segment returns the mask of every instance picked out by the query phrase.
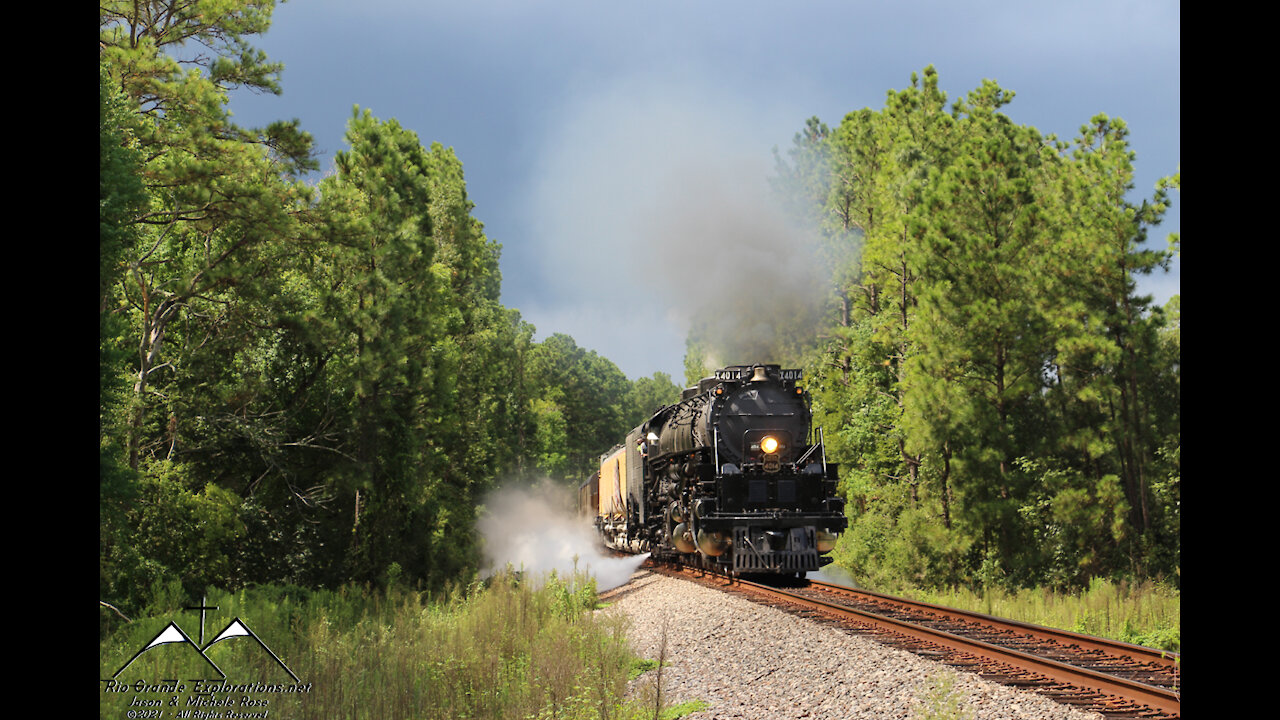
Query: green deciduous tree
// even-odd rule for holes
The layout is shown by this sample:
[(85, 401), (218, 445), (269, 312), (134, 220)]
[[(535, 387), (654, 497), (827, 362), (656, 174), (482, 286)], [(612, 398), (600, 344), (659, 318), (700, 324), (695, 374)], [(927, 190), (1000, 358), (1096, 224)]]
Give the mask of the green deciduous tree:
[[(535, 456), (551, 459), (563, 456), (565, 474), (559, 478), (552, 472), (552, 477), (576, 484), (588, 477), (598, 468), (599, 456), (621, 441), (628, 429), (627, 398), (632, 386), (623, 373), (610, 361), (593, 351), (579, 347), (571, 336), (555, 333), (530, 349), (525, 360), (525, 377), (533, 391), (533, 397), (541, 400), (539, 414), (557, 425), (563, 421), (565, 448), (546, 446), (534, 448)], [(539, 436), (545, 440), (559, 438), (558, 432), (548, 432)]]
[(657, 411), (680, 400), (681, 388), (675, 384), (668, 374), (656, 371), (652, 376), (638, 378), (632, 382), (627, 395), (626, 405), (628, 409), (624, 424), (628, 430), (647, 420)]

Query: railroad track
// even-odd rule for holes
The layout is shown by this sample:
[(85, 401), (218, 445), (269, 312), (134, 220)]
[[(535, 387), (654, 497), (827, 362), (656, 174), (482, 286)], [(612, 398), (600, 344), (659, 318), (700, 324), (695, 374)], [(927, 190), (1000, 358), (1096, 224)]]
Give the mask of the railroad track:
[(793, 587), (776, 587), (710, 573), (702, 569), (652, 563), (655, 570), (749, 597), (753, 600), (889, 644), (1006, 685), (1029, 690), (1083, 710), (1097, 712), (1111, 720), (1180, 718), (1180, 668), (1178, 655), (1130, 644), (814, 581), (795, 582)]

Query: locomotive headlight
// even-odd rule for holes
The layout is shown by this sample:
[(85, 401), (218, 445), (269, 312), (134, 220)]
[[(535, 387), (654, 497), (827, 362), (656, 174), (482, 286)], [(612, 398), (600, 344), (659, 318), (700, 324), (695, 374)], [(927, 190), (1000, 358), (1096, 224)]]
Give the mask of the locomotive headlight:
[(769, 435), (762, 440), (760, 446), (762, 451), (766, 454), (771, 454), (776, 453), (779, 447), (779, 443), (777, 439)]

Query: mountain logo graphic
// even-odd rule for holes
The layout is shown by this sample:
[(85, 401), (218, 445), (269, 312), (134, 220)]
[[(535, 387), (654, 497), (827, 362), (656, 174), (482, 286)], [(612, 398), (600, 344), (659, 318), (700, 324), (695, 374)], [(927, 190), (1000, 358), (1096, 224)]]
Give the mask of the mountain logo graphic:
[(244, 637), (250, 638), (266, 651), (297, 683), (301, 680), (280, 659), (240, 618), (236, 617), (207, 644), (201, 647), (186, 634), (173, 620), (111, 677), (116, 678), (144, 653), (156, 647), (169, 644), (185, 644), (201, 656), (216, 673), (224, 680), (227, 676), (207, 655), (207, 650), (215, 644), (225, 640)]

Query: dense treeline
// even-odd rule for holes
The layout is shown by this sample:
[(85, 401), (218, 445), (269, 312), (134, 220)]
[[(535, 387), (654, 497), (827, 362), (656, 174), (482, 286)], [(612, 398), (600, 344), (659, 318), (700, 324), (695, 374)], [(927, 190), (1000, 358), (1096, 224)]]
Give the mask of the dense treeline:
[[(472, 214), (461, 163), (452, 151), (366, 109), (354, 110), (332, 170), (320, 181), (310, 137), (295, 120), (249, 129), (230, 122), (227, 93), (238, 87), (277, 93), (280, 68), (248, 42), (268, 28), (274, 3), (249, 0), (154, 1), (100, 5), (100, 550), (102, 599), (126, 610), (147, 603), (153, 586), (178, 577), (194, 595), (206, 585), (289, 583), (312, 587), (398, 581), (434, 590), (473, 571), (480, 557), (474, 522), (486, 493), (500, 483), (547, 476), (574, 484), (589, 475), (597, 456), (680, 390), (664, 373), (630, 382), (612, 362), (556, 333), (541, 341), (517, 311), (500, 305), (499, 248)], [(1132, 199), (1133, 156), (1123, 121), (1098, 115), (1069, 143), (1016, 124), (1000, 111), (1013, 96), (990, 81), (949, 106), (930, 67), (881, 109), (852, 112), (833, 130), (811, 119), (777, 168), (774, 186), (795, 217), (820, 229), (819, 267), (830, 286), (828, 313), (817, 321), (807, 300), (772, 304), (773, 344), (754, 335), (727, 349), (711, 315), (695, 317), (685, 363), (691, 381), (706, 372), (707, 357), (804, 365), (832, 459), (840, 461), (851, 524), (837, 548), (837, 560), (867, 584), (1081, 587), (1094, 577), (1177, 579), (1180, 562), (1180, 346), (1178, 297), (1158, 308), (1136, 291), (1136, 278), (1166, 266), (1179, 244), (1148, 241), (1180, 179), (1175, 173), (1141, 201)]]
[(1176, 582), (1179, 568), (1180, 345), (1178, 297), (1161, 309), (1135, 290), (1138, 277), (1166, 267), (1179, 243), (1147, 243), (1149, 230), (1160, 222), (1179, 175), (1161, 181), (1150, 198), (1132, 199), (1133, 158), (1123, 121), (1098, 115), (1069, 143), (1016, 124), (1000, 111), (1014, 96), (989, 80), (948, 107), (932, 66), (902, 91), (890, 91), (884, 109), (852, 111), (834, 131), (814, 117), (778, 164), (773, 186), (797, 218), (821, 227), (820, 263), (830, 271), (831, 309), (806, 362), (818, 412), (841, 472), (852, 525), (837, 549), (838, 561), (867, 583), (1082, 587), (1092, 577), (1163, 578)]
[(547, 476), (577, 483), (590, 472), (591, 462), (653, 405), (671, 401), (678, 388), (661, 374), (631, 382), (610, 362), (559, 334), (535, 343), (533, 327), (500, 303), (499, 245), (486, 237), (468, 199), (461, 161), (439, 142), (425, 147), (411, 130), (357, 107), (331, 173), (309, 185), (306, 174), (318, 169), (308, 134), (294, 121), (247, 129), (229, 121), (228, 92), (243, 87), (279, 94), (279, 67), (247, 42), (269, 27), (274, 2), (204, 0), (182, 3), (159, 1), (103, 3), (100, 12), (101, 597), (124, 609), (145, 603), (154, 584), (179, 577), (192, 593), (209, 584), (227, 588), (270, 582), (317, 586), (397, 580), (432, 589), (475, 570), (479, 551), (473, 523), (486, 492), (500, 482)]

